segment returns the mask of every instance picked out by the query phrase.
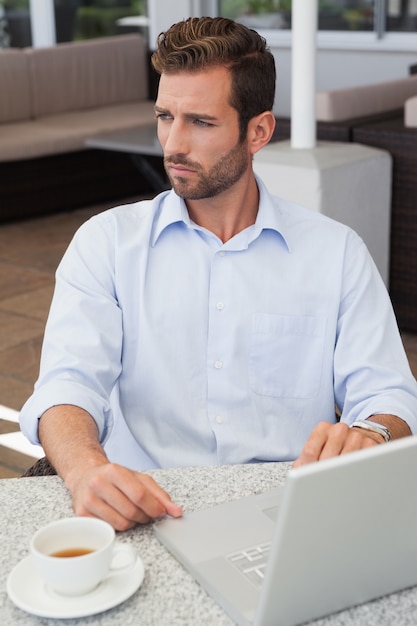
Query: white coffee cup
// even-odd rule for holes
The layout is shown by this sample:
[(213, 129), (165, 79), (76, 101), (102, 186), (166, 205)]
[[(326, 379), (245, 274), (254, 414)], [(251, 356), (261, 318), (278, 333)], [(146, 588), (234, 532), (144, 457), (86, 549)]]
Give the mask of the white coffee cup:
[(82, 595), (91, 591), (109, 576), (114, 576), (125, 572), (133, 567), (137, 559), (137, 555), (132, 547), (116, 541), (114, 528), (106, 522), (98, 519), (85, 517), (70, 517), (51, 523), (37, 531), (33, 536), (30, 543), (30, 550), (33, 561), (38, 573), (48, 587), (60, 594), (70, 596)]

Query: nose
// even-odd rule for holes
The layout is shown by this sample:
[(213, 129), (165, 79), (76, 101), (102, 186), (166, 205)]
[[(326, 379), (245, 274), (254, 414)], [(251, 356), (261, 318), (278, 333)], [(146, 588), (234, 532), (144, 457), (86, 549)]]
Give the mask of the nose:
[(185, 127), (178, 121), (174, 120), (169, 123), (160, 123), (158, 127), (158, 137), (164, 152), (164, 156), (168, 157), (181, 154), (182, 155), (188, 154), (189, 150), (189, 143)]

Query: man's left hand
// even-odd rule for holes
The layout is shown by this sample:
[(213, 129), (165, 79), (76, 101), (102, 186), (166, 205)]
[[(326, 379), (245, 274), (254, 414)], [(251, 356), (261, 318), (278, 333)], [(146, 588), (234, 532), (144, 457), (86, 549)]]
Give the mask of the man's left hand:
[(355, 428), (351, 428), (346, 424), (341, 422), (334, 424), (326, 422), (320, 422), (314, 429), (308, 439), (298, 459), (294, 460), (293, 467), (298, 467), (302, 465), (336, 456), (343, 454), (377, 445), (385, 441), (382, 436), (376, 433)]

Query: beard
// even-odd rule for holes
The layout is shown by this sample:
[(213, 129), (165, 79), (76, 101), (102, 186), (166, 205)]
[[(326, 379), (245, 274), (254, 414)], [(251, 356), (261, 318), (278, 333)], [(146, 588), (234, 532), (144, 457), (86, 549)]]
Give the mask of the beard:
[[(232, 148), (227, 154), (220, 158), (210, 170), (205, 171), (199, 163), (191, 161), (181, 155), (172, 156), (164, 159), (164, 164), (168, 177), (173, 188), (176, 193), (185, 200), (198, 200), (214, 197), (231, 188), (242, 176), (248, 167), (249, 163), (249, 158), (247, 150), (247, 141), (245, 139)], [(192, 169), (195, 173), (192, 181), (189, 177), (171, 176), (168, 165), (170, 164), (183, 165)]]

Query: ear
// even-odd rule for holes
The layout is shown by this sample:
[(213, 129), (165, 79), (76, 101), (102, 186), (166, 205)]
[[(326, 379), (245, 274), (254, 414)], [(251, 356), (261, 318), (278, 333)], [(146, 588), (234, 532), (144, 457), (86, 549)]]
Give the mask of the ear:
[(250, 152), (254, 154), (267, 144), (270, 140), (274, 131), (276, 122), (274, 115), (271, 111), (266, 111), (255, 117), (249, 121), (247, 138)]

